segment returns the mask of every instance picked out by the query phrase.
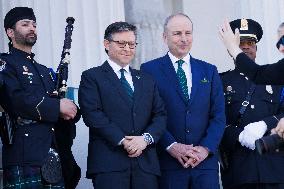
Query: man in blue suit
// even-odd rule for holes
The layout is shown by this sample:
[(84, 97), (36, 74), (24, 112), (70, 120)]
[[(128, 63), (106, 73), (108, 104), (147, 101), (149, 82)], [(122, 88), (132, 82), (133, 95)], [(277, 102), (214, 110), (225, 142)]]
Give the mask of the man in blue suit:
[(87, 177), (93, 179), (94, 188), (99, 189), (128, 189), (132, 188), (139, 189), (154, 189), (158, 188), (157, 176), (161, 174), (155, 145), (158, 141), (164, 132), (166, 127), (166, 114), (162, 100), (158, 93), (157, 85), (151, 77), (137, 70), (132, 69), (129, 65), (135, 54), (136, 44), (136, 26), (123, 22), (117, 22), (108, 26), (105, 32), (104, 39), (104, 45), (109, 58), (100, 66), (83, 72), (79, 89), (79, 102), (85, 124), (89, 127), (89, 139), (87, 173)]
[(160, 140), (160, 152), (159, 156), (162, 173), (160, 184), (160, 189), (172, 189), (176, 188), (183, 189), (215, 189), (219, 188), (218, 167), (217, 149), (223, 133), (225, 125), (224, 100), (222, 86), (216, 67), (205, 62), (194, 58), (190, 56), (189, 52), (192, 46), (193, 30), (193, 26), (189, 17), (181, 13), (167, 17), (164, 26), (163, 38), (170, 51), (164, 56), (146, 63), (142, 64), (141, 69), (146, 72), (152, 75), (157, 82), (160, 94), (165, 103), (167, 112), (167, 130)]

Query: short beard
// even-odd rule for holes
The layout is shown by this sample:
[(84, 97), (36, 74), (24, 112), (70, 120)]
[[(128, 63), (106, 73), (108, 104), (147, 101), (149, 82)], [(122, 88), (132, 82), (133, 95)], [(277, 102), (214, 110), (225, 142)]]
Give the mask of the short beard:
[[(14, 30), (15, 42), (19, 44), (31, 47), (36, 43), (37, 39), (37, 35), (35, 33), (34, 36), (32, 39), (31, 37), (27, 37), (23, 35), (19, 32), (16, 30)], [(28, 33), (27, 35), (29, 35)]]

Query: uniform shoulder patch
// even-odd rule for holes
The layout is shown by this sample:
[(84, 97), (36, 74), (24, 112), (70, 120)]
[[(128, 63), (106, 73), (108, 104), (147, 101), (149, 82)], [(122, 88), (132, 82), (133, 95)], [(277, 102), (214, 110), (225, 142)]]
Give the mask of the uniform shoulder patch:
[(6, 62), (4, 60), (0, 59), (0, 72), (1, 72), (5, 69), (6, 65)]
[(218, 74), (221, 76), (223, 76), (231, 72), (233, 70), (229, 70), (221, 73)]

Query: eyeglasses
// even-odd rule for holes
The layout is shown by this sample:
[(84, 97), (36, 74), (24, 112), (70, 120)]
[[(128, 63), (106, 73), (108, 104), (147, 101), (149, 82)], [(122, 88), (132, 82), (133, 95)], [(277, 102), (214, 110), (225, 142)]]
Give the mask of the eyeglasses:
[(277, 49), (281, 48), (280, 47), (280, 45), (283, 45), (284, 47), (284, 34), (279, 40), (276, 45)]
[(118, 46), (120, 48), (125, 48), (126, 44), (127, 46), (127, 43), (130, 49), (133, 49), (139, 44), (135, 42), (124, 41), (120, 41), (110, 40), (108, 41), (115, 42)]

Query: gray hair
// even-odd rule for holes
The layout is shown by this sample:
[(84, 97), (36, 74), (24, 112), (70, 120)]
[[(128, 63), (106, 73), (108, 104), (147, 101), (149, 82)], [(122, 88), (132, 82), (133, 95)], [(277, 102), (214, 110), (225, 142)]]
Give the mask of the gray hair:
[(192, 23), (192, 27), (193, 27), (193, 23), (191, 19), (190, 20), (189, 16), (183, 13), (175, 13), (177, 14), (173, 14), (169, 16), (165, 19), (164, 26), (164, 34), (166, 32), (167, 28), (167, 26), (170, 20), (175, 17), (178, 16), (183, 16), (187, 18), (188, 18), (188, 20)]

